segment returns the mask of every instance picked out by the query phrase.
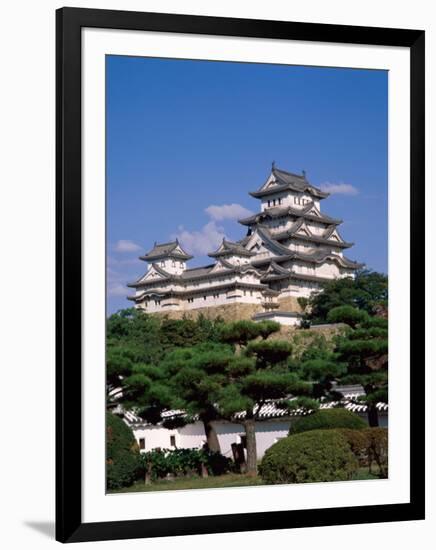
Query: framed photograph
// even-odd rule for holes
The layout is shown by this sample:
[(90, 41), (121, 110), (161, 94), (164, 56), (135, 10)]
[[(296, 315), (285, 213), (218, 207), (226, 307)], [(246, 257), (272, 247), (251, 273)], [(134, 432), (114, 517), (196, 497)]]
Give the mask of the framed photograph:
[(57, 540), (68, 542), (424, 519), (424, 31), (414, 30), (65, 8), (57, 13)]

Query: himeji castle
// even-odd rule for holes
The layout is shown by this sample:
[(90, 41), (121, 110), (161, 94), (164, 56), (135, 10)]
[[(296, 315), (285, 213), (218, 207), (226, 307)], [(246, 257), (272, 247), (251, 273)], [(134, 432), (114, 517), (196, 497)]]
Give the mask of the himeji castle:
[(298, 302), (298, 297), (309, 297), (312, 292), (319, 291), (323, 283), (335, 278), (354, 276), (355, 271), (363, 265), (349, 259), (344, 254), (344, 250), (351, 247), (353, 243), (345, 242), (338, 230), (342, 220), (331, 217), (321, 212), (321, 201), (330, 195), (315, 187), (308, 181), (304, 172), (300, 176), (277, 168), (273, 164), (269, 177), (257, 191), (250, 192), (251, 196), (260, 200), (260, 212), (238, 221), (247, 228), (246, 236), (237, 242), (224, 239), (218, 248), (208, 254), (214, 260), (208, 265), (192, 268), (186, 266), (192, 258), (183, 248), (178, 240), (162, 244), (155, 243), (153, 248), (140, 259), (148, 263), (148, 269), (142, 277), (127, 286), (135, 288), (135, 294), (128, 298), (135, 302), (135, 307), (150, 313), (167, 312), (177, 312), (184, 315), (204, 313), (219, 315), (225, 312), (236, 311), (232, 318), (274, 319), (284, 324), (294, 325), (298, 320), (301, 309)]

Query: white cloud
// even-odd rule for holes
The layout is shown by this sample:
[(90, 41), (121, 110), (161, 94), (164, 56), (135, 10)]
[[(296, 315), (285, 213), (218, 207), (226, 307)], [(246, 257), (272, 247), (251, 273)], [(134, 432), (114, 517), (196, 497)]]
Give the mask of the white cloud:
[(359, 193), (358, 189), (353, 186), (354, 185), (343, 183), (334, 183), (326, 182), (319, 186), (323, 192), (327, 192), (333, 194), (340, 194), (347, 195), (351, 196), (356, 195)]
[(107, 292), (108, 296), (119, 296), (125, 297), (129, 294), (129, 290), (126, 284), (126, 274), (117, 270), (113, 268), (108, 265), (107, 270)]
[(119, 268), (125, 266), (138, 266), (138, 259), (137, 257), (131, 258), (125, 258), (125, 257), (121, 259), (116, 258), (112, 255), (111, 255), (107, 257), (107, 265), (110, 267), (114, 267)]
[(141, 247), (137, 244), (130, 240), (119, 240), (115, 245), (114, 250), (117, 252), (127, 253), (132, 252), (137, 252), (141, 250)]
[(222, 241), (225, 236), (225, 234), (222, 228), (216, 225), (215, 221), (210, 221), (198, 231), (188, 231), (182, 226), (178, 227), (178, 232), (172, 238), (178, 238), (183, 248), (192, 254), (207, 254), (216, 249)]
[(107, 292), (109, 296), (119, 296), (126, 297), (129, 293), (127, 288), (121, 284), (114, 284), (112, 285), (108, 284), (108, 290)]
[(232, 203), (234, 204), (215, 205), (211, 205), (206, 208), (205, 211), (210, 217), (211, 219), (216, 221), (229, 220), (236, 220), (240, 218), (246, 217), (252, 214), (252, 212), (244, 207), (238, 204)]
[(204, 210), (211, 220), (199, 230), (190, 231), (181, 226), (179, 227), (177, 232), (170, 237), (174, 239), (177, 238), (185, 250), (192, 254), (204, 255), (216, 250), (226, 236), (223, 227), (219, 226), (216, 222), (226, 220), (236, 220), (251, 215), (252, 212), (239, 204), (233, 203), (234, 204), (214, 205), (209, 206)]

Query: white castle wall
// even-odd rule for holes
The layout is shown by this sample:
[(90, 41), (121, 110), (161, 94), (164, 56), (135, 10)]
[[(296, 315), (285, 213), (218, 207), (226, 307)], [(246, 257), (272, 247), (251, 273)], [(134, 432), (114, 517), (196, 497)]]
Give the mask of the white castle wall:
[(291, 207), (297, 209), (301, 209), (309, 204), (313, 202), (319, 209), (319, 200), (315, 200), (312, 196), (306, 193), (295, 193), (287, 191), (287, 192), (278, 193), (272, 194), (266, 197), (262, 197), (261, 202), (261, 211), (264, 211), (272, 207)]
[[(167, 429), (163, 427), (146, 424), (135, 425), (131, 426), (138, 445), (143, 438), (145, 446), (142, 452), (147, 452), (157, 448), (165, 449), (176, 448), (202, 448), (206, 440), (203, 424), (200, 421), (177, 429)], [(267, 449), (280, 439), (288, 435), (291, 424), (299, 419), (299, 416), (256, 421), (256, 441), (258, 458), (261, 459)], [(245, 431), (243, 425), (224, 421), (218, 421), (213, 423), (220, 445), (221, 453), (230, 458), (233, 456), (231, 447), (232, 443), (240, 443)], [(379, 413), (379, 426), (388, 427), (388, 413)], [(367, 421), (367, 413), (358, 413), (363, 420)], [(171, 446), (171, 436), (175, 437), (175, 446)]]
[[(288, 218), (282, 217), (278, 218), (269, 219), (262, 222), (266, 225), (273, 235), (287, 231), (292, 228), (296, 221), (296, 218)], [(327, 224), (326, 223), (311, 221), (313, 220), (306, 220), (306, 226), (313, 235), (317, 236), (321, 236), (327, 228)]]
[[(180, 428), (171, 430), (158, 426), (154, 426), (146, 424), (133, 426), (133, 433), (139, 445), (140, 439), (144, 440), (145, 447), (141, 452), (147, 452), (157, 448), (165, 449), (178, 448), (202, 448), (206, 441), (204, 429), (202, 422), (197, 422)], [(258, 458), (262, 458), (266, 450), (279, 439), (288, 435), (290, 424), (290, 420), (275, 419), (256, 422), (256, 438)], [(213, 423), (218, 437), (222, 454), (232, 459), (232, 443), (240, 443), (245, 431), (243, 425), (222, 421)], [(174, 436), (176, 445), (171, 447), (171, 436)]]
[(183, 272), (186, 268), (186, 263), (183, 261), (175, 259), (168, 258), (166, 259), (157, 261), (156, 264), (167, 272), (173, 274), (179, 274)]

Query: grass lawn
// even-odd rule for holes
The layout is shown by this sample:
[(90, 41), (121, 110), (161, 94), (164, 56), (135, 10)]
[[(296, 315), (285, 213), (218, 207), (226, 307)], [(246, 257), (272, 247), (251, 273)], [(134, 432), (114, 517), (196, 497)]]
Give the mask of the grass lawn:
[(262, 480), (257, 475), (256, 477), (233, 473), (215, 477), (211, 476), (205, 478), (197, 477), (177, 478), (173, 480), (165, 480), (167, 479), (158, 480), (147, 486), (142, 482), (137, 482), (132, 486), (118, 490), (110, 491), (115, 493), (122, 492), (166, 491), (171, 490), (201, 489), (204, 488), (216, 488), (233, 487), (255, 485), (263, 485)]
[[(264, 484), (260, 477), (255, 477), (238, 474), (226, 474), (224, 475), (215, 477), (211, 476), (207, 478), (196, 477), (180, 478), (172, 480), (168, 480), (164, 479), (156, 481), (149, 485), (146, 485), (142, 482), (136, 482), (133, 486), (109, 492), (113, 493), (138, 492), (160, 491), (198, 489), (214, 488), (237, 487), (262, 485)], [(375, 474), (369, 474), (368, 468), (360, 468), (352, 480), (368, 480), (379, 479)]]

